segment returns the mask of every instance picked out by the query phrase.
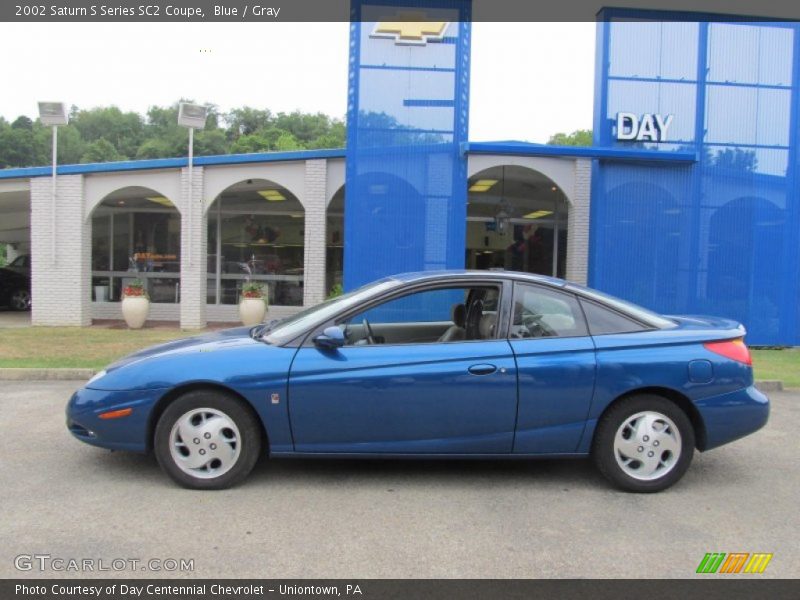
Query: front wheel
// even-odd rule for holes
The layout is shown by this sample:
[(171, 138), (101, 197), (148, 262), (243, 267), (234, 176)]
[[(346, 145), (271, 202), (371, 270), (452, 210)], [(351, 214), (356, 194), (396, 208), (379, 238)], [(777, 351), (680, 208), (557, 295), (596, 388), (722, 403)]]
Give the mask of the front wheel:
[(668, 488), (682, 477), (691, 463), (695, 443), (694, 430), (688, 417), (678, 406), (663, 397), (643, 394), (624, 399), (611, 407), (598, 423), (592, 450), (593, 459), (601, 473), (613, 483), (624, 490), (634, 492), (656, 492)]
[(31, 309), (31, 293), (26, 289), (20, 289), (15, 291), (11, 294), (9, 303), (12, 308), (17, 311), (27, 311)]
[(261, 449), (261, 431), (255, 417), (243, 404), (228, 395), (214, 391), (200, 390), (185, 394), (170, 404), (159, 419), (155, 431), (154, 448), (157, 459), (162, 468), (171, 478), (182, 486), (194, 489), (223, 489), (238, 484), (250, 473), (258, 459)]

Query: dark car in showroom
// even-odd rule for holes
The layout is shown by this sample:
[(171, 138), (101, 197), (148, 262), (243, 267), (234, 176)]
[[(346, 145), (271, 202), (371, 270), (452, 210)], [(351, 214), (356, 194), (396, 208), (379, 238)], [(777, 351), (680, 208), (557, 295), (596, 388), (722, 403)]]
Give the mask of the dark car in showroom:
[(30, 275), (6, 268), (0, 268), (0, 306), (10, 308), (14, 310), (23, 311), (30, 310), (31, 306)]

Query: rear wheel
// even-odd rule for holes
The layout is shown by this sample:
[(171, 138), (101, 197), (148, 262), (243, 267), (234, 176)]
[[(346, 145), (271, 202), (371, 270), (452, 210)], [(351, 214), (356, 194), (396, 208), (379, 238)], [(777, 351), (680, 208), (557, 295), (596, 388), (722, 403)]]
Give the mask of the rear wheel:
[(26, 289), (18, 289), (11, 294), (9, 302), (12, 309), (19, 311), (26, 311), (31, 309), (31, 293)]
[(261, 431), (257, 420), (245, 406), (233, 397), (216, 391), (199, 390), (185, 394), (169, 405), (159, 419), (155, 430), (154, 449), (160, 466), (176, 482), (186, 487), (196, 489), (223, 489), (240, 483), (252, 470), (260, 454), (261, 448)]
[(597, 426), (592, 452), (593, 458), (600, 472), (617, 486), (625, 490), (635, 492), (655, 492), (663, 490), (677, 482), (687, 470), (692, 460), (695, 442), (693, 427), (688, 417), (677, 405), (660, 396), (645, 394), (628, 397), (613, 405), (601, 419)]

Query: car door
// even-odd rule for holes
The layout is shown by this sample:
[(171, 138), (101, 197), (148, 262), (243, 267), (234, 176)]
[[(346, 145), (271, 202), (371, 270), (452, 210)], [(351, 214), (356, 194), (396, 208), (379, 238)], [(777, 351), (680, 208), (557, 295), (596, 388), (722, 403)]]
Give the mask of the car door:
[[(298, 350), (289, 374), (289, 410), (296, 452), (433, 454), (438, 453), (507, 453), (511, 452), (517, 404), (516, 366), (509, 342), (496, 334), (495, 327), (502, 283), (477, 288), (467, 285), (416, 289), (335, 321), (348, 338), (346, 346), (328, 350), (316, 347), (310, 339)], [(473, 310), (462, 336), (451, 334), (460, 326), (450, 317), (464, 312), (457, 305), (469, 302)], [(364, 319), (369, 323), (374, 343), (368, 343)]]
[(519, 413), (513, 452), (518, 453), (546, 454), (575, 452), (580, 441), (590, 407), (595, 383), (595, 347), (587, 329), (584, 316), (577, 299), (573, 294), (548, 286), (515, 282), (514, 287), (513, 307), (508, 335), (517, 363), (519, 382)]

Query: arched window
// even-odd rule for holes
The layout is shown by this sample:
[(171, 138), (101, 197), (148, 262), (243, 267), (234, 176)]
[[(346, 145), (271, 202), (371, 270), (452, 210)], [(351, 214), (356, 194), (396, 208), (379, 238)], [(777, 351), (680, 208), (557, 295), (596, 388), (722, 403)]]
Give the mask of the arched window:
[[(180, 214), (170, 199), (156, 191), (145, 187), (126, 187), (108, 194), (92, 213), (92, 297), (97, 302), (120, 300), (122, 288), (133, 279), (143, 279), (152, 303), (178, 303), (180, 299), (180, 251), (181, 219)], [(80, 257), (64, 257), (64, 260), (80, 260)]]
[(326, 245), (326, 295), (330, 295), (339, 286), (343, 285), (344, 213), (344, 197), (345, 187), (341, 186), (334, 195), (327, 208)]
[(514, 165), (505, 165), (486, 169), (469, 178), (468, 185), (466, 264), (468, 269), (485, 269), (496, 268), (564, 277), (566, 268), (568, 202), (563, 192), (550, 178), (535, 170)]
[(243, 284), (249, 280), (263, 283), (268, 290), (270, 304), (284, 306), (300, 306), (303, 302), (304, 266), (304, 209), (298, 199), (286, 188), (272, 181), (261, 179), (248, 179), (228, 187), (215, 200), (208, 212), (207, 253), (207, 303), (212, 304), (238, 304)]

